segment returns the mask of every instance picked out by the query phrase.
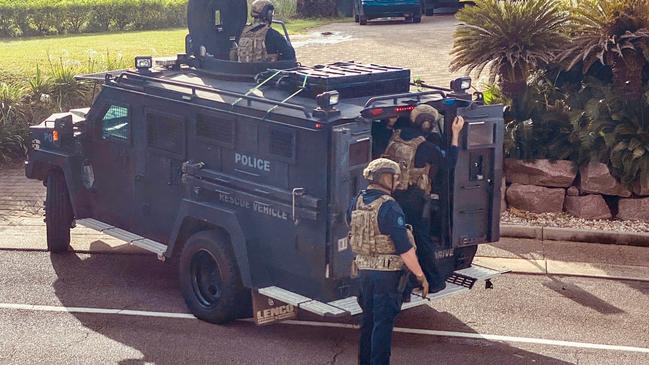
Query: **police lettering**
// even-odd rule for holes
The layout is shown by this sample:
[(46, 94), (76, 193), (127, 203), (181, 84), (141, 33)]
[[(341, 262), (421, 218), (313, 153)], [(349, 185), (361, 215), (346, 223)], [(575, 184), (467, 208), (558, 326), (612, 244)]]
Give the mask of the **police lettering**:
[(235, 153), (235, 163), (243, 166), (248, 167), (262, 171), (271, 172), (270, 161), (247, 155), (238, 153)]

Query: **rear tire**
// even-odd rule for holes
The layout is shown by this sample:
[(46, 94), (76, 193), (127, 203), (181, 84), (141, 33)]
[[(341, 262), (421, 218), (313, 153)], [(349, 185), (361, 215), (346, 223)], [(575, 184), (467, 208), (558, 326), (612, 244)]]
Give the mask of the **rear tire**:
[(205, 321), (218, 324), (223, 324), (233, 321), (242, 311), (242, 307), (248, 305), (250, 296), (243, 286), (233, 252), (228, 242), (224, 241), (215, 231), (204, 231), (192, 235), (187, 241), (181, 254), (179, 269), (181, 292), (190, 311), (198, 318)]
[(362, 25), (367, 25), (367, 21), (368, 21), (366, 16), (364, 15), (359, 15), (359, 24)]
[(70, 231), (73, 219), (73, 212), (64, 175), (60, 170), (54, 170), (47, 176), (47, 192), (45, 206), (45, 216), (47, 236), (47, 250), (53, 253), (62, 253), (67, 252), (70, 246)]
[(414, 17), (413, 19), (413, 23), (418, 24), (416, 23), (421, 23), (422, 19), (421, 16), (417, 16), (419, 17)]

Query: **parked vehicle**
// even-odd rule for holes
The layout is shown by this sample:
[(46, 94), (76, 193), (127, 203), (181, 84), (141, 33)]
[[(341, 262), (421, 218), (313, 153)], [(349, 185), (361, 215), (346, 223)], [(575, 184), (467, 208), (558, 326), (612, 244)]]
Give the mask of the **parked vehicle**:
[[(349, 201), (363, 186), (362, 170), (377, 151), (373, 136), (393, 117), (406, 116), (420, 102), (436, 107), (448, 122), (461, 114), (466, 120), (457, 164), (454, 170), (440, 172), (434, 187), (440, 198), (440, 218), (434, 228), (440, 246), (431, 265), (450, 268), (446, 289), (423, 298), (413, 295), (404, 309), (471, 289), (477, 281), (490, 279), (500, 272), (471, 264), (479, 244), (499, 241), (500, 190), (504, 127), (502, 106), (483, 104), (479, 95), (469, 95), (470, 79), (461, 77), (448, 88), (417, 85), (424, 91), (411, 91), (409, 69), (344, 61), (315, 67), (300, 66), (294, 61), (242, 64), (228, 59), (245, 22), (246, 1), (191, 1), (190, 8), (213, 17), (206, 28), (190, 24), (186, 53), (170, 59), (137, 58), (134, 69), (81, 76), (102, 84), (101, 90), (91, 107), (55, 114), (31, 129), (32, 144), (25, 167), (27, 178), (42, 180), (47, 187), (46, 210), (47, 245), (50, 252), (61, 253), (69, 250), (71, 228), (82, 224), (157, 254), (161, 260), (178, 258), (181, 291), (189, 308), (199, 319), (221, 324), (249, 314), (252, 297), (257, 324), (293, 317), (298, 309), (326, 316), (356, 315), (361, 312), (356, 300), (357, 281), (349, 276), (353, 258), (344, 217)], [(441, 145), (449, 147), (451, 123), (441, 123)]]
[(432, 16), (435, 14), (453, 14), (463, 7), (475, 5), (475, 1), (459, 0), (421, 0), (421, 13), (427, 16)]
[(353, 14), (355, 21), (361, 25), (366, 25), (368, 20), (391, 17), (404, 17), (406, 22), (421, 23), (422, 11), (421, 0), (354, 0)]

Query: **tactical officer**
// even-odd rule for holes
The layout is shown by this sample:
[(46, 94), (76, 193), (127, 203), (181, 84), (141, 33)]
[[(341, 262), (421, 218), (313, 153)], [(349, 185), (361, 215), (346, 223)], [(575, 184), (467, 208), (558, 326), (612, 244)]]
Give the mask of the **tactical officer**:
[(360, 282), (360, 294), (358, 300), (363, 312), (361, 327), (359, 358), (359, 364), (389, 364), (392, 334), (395, 318), (401, 309), (402, 295), (407, 279), (404, 269), (408, 269), (418, 279), (424, 297), (428, 294), (428, 283), (416, 256), (413, 236), (406, 226), (403, 212), (391, 195), (398, 183), (400, 172), (399, 165), (389, 159), (381, 158), (371, 162), (363, 172), (364, 177), (370, 182), (367, 190), (362, 191), (353, 199), (348, 212), (348, 221), (351, 227), (350, 244), (355, 254), (354, 267), (358, 270)]
[(386, 157), (398, 163), (402, 171), (402, 176), (394, 194), (395, 198), (404, 211), (407, 223), (412, 224), (415, 240), (418, 247), (418, 255), (431, 286), (431, 292), (436, 292), (445, 288), (446, 273), (440, 272), (434, 265), (435, 238), (432, 233), (433, 228), (432, 224), (433, 208), (437, 202), (431, 194), (432, 181), (440, 168), (452, 169), (457, 161), (459, 138), (460, 133), (464, 125), (464, 120), (461, 116), (454, 119), (452, 126), (452, 145), (449, 151), (444, 151), (436, 144), (431, 141), (430, 135), (434, 133), (439, 134), (441, 117), (438, 111), (430, 105), (420, 104), (411, 113), (409, 126), (395, 131), (391, 138), (385, 153)]
[(274, 11), (274, 4), (269, 0), (255, 0), (251, 6), (251, 14), (253, 18), (253, 24), (245, 27), (241, 35), (237, 51), (239, 62), (275, 62), (279, 60), (295, 60), (296, 57), (294, 48), (289, 43), (279, 32), (271, 28)]

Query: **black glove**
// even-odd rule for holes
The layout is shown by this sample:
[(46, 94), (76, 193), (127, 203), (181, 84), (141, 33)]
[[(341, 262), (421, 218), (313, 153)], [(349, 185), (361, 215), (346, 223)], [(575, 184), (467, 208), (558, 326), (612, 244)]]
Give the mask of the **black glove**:
[(422, 289), (422, 297), (425, 298), (426, 298), (429, 292), (429, 284), (427, 280), (425, 275), (420, 275), (422, 276), (416, 276), (416, 278), (420, 285)]

